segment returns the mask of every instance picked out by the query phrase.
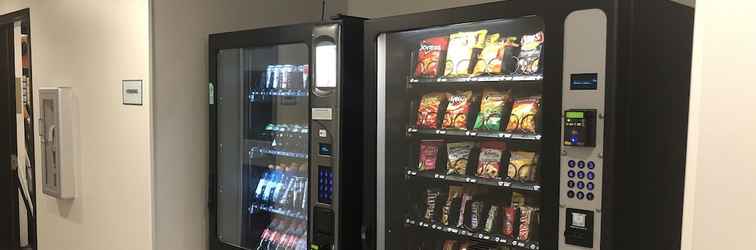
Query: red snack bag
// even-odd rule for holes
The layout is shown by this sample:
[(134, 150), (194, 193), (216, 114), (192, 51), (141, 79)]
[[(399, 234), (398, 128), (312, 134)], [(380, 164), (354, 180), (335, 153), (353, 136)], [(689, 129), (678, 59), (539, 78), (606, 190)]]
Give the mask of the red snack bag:
[(533, 208), (527, 207), (522, 207), (521, 210), (520, 225), (518, 235), (518, 240), (526, 241), (529, 240), (529, 236), (531, 223), (532, 220)]
[(415, 76), (420, 77), (433, 78), (437, 76), (440, 70), (442, 54), (447, 50), (449, 39), (448, 37), (433, 37), (421, 41), (420, 47), (418, 51), (417, 63), (415, 69)]
[(466, 91), (453, 94), (448, 94), (448, 100), (449, 102), (446, 111), (443, 122), (443, 128), (461, 129), (466, 130), (467, 128), (467, 116), (470, 109), (470, 105), (472, 101), (472, 91)]
[(488, 142), (482, 142), (480, 145), (480, 153), (478, 167), (476, 173), (477, 176), (485, 178), (500, 178), (501, 166), (501, 162), (502, 156), (506, 146), (503, 142), (497, 141), (490, 141)]
[(420, 144), (420, 150), (418, 170), (421, 171), (435, 170), (436, 168), (437, 159), (440, 145), (443, 143), (443, 140), (422, 140)]
[(504, 236), (511, 237), (513, 237), (514, 229), (514, 225), (516, 212), (515, 208), (511, 207), (508, 207), (504, 208), (505, 213), (504, 220), (504, 224), (502, 232)]
[(419, 105), (418, 110), (416, 126), (419, 128), (431, 128), (435, 129), (438, 128), (438, 116), (440, 105), (444, 98), (444, 93), (430, 93), (423, 96)]

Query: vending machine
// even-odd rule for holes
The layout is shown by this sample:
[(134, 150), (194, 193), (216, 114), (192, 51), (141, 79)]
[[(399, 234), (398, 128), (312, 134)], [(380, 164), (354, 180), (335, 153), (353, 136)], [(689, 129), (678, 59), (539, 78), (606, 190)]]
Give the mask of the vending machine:
[(354, 249), (359, 248), (361, 203), (354, 200), (363, 192), (360, 185), (362, 173), (362, 121), (363, 19), (343, 16), (332, 22), (294, 25), (209, 35), (210, 87), (210, 221), (209, 230), (211, 250), (239, 249), (265, 250)]
[(483, 250), (524, 249), (561, 250), (680, 249), (682, 198), (691, 57), (693, 8), (670, 1), (630, 0), (584, 0), (578, 1), (514, 0), (371, 20), (366, 23), (365, 183), (364, 250)]

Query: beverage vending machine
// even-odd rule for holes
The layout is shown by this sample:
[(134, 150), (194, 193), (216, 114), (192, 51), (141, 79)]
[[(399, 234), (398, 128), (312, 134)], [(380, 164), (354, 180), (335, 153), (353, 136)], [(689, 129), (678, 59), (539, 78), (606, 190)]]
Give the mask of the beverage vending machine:
[(388, 250), (498, 250), (525, 249), (560, 250), (679, 249), (680, 243), (693, 18), (693, 8), (670, 1), (632, 0), (588, 0), (574, 1), (516, 0), (368, 20), (365, 33), (366, 69), (365, 148), (365, 249)]
[(362, 160), (360, 146), (362, 142), (362, 55), (363, 19), (342, 16), (333, 22), (304, 24), (216, 34), (209, 36), (210, 58), (210, 202), (210, 243), (213, 250), (238, 249), (268, 250), (355, 249), (359, 244), (361, 203), (352, 200), (361, 194)]

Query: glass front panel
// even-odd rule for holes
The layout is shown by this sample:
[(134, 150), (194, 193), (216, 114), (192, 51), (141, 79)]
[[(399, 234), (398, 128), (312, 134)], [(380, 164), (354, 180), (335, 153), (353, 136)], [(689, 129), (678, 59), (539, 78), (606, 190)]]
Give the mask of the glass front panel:
[(542, 209), (540, 152), (541, 148), (541, 107), (543, 83), (544, 23), (540, 17), (524, 17), (518, 19), (490, 21), (384, 34), (379, 45), (385, 64), (379, 67), (385, 87), (385, 214), (385, 249), (457, 250), (462, 249), (539, 249), (540, 213)]
[(220, 144), (218, 156), (218, 237), (226, 243), (248, 249), (306, 249), (307, 237), (308, 152), (309, 86), (309, 47), (305, 44), (288, 44), (267, 47), (221, 50), (218, 55), (218, 82), (219, 108), (218, 139)]

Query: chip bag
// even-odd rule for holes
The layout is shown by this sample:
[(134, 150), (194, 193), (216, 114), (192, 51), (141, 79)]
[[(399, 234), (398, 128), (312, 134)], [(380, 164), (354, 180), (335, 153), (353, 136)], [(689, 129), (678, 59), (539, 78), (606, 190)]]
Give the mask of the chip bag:
[(442, 93), (430, 93), (423, 96), (419, 105), (418, 110), (416, 126), (419, 128), (431, 128), (435, 129), (438, 128), (438, 115), (441, 103), (444, 99), (445, 95)]
[(520, 50), (520, 44), (517, 43), (518, 37), (508, 37), (504, 39), (502, 57), (501, 55), (502, 61), (501, 72), (506, 75), (510, 75), (514, 73), (517, 67), (517, 56)]
[(497, 33), (486, 36), (485, 45), (477, 59), (477, 61), (473, 71), (473, 75), (490, 74), (497, 74), (501, 73), (502, 67), (502, 60), (504, 49), (504, 43), (500, 38), (500, 34)]
[(542, 31), (532, 35), (524, 35), (521, 40), (522, 46), (520, 53), (518, 57), (517, 69), (517, 73), (525, 75), (533, 75), (539, 72), (540, 68), (540, 64), (542, 49), (544, 41), (544, 34)]
[(517, 99), (514, 102), (508, 125), (507, 124), (506, 132), (513, 133), (521, 133), (532, 134), (536, 132), (536, 118), (540, 105), (541, 96), (535, 96), (537, 97), (532, 97)]
[(500, 130), (503, 116), (503, 111), (505, 106), (509, 101), (511, 91), (502, 92), (494, 91), (484, 91), (481, 103), (480, 110), (473, 129), (488, 130)]
[(535, 152), (513, 151), (511, 154), (509, 163), (508, 167), (507, 176), (512, 179), (518, 181), (535, 181), (535, 176), (537, 163), (536, 156), (537, 156)]
[(472, 100), (472, 91), (466, 91), (453, 94), (448, 94), (448, 103), (443, 121), (442, 127), (446, 129), (460, 129), (467, 130), (467, 120), (468, 114)]
[(447, 169), (447, 174), (465, 175), (467, 170), (468, 161), (472, 150), (474, 146), (474, 142), (460, 142), (456, 143), (447, 143), (448, 158)]
[(503, 142), (495, 141), (481, 143), (480, 153), (476, 175), (480, 177), (487, 178), (500, 178), (501, 162), (502, 156), (506, 146)]
[(415, 69), (415, 76), (418, 77), (433, 78), (438, 76), (441, 67), (444, 63), (441, 60), (442, 55), (447, 49), (449, 41), (449, 37), (435, 37), (422, 40), (418, 51), (417, 63)]
[(483, 48), (487, 32), (487, 30), (481, 30), (473, 32), (461, 32), (450, 35), (448, 51), (445, 64), (444, 76), (468, 76), (475, 65), (475, 63), (470, 63), (474, 60), (475, 49), (479, 50)]
[(444, 142), (441, 140), (423, 140), (420, 144), (420, 150), (418, 170), (423, 171), (436, 170), (437, 156), (440, 145)]

